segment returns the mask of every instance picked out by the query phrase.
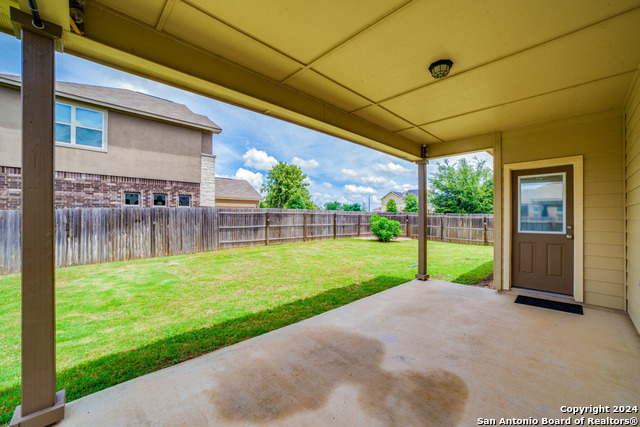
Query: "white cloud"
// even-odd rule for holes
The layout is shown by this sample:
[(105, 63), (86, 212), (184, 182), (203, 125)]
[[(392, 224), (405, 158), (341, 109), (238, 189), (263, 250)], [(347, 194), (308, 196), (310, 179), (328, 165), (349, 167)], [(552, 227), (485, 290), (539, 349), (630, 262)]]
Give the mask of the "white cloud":
[(357, 181), (363, 184), (371, 185), (375, 186), (388, 188), (391, 187), (395, 187), (399, 185), (396, 182), (386, 177), (382, 176), (366, 176), (364, 177), (360, 177)]
[(362, 196), (363, 195), (373, 195), (377, 194), (377, 191), (371, 187), (359, 186), (351, 184), (350, 184), (343, 186), (343, 190), (346, 194)]
[(417, 189), (417, 186), (410, 184), (402, 184), (402, 185), (394, 183), (396, 185), (392, 187), (391, 190), (396, 191), (403, 192), (412, 189)]
[(305, 160), (298, 157), (293, 157), (292, 162), (294, 164), (298, 166), (302, 169), (313, 169), (318, 167), (320, 165), (319, 164), (315, 159)]
[(304, 178), (302, 182), (305, 183), (309, 184), (311, 186), (315, 185), (315, 182), (313, 181), (308, 177)]
[(386, 163), (376, 163), (372, 165), (372, 169), (373, 169), (379, 172), (392, 173), (392, 174), (409, 176), (414, 174), (414, 172), (403, 166), (399, 164), (391, 162)]
[(350, 169), (341, 169), (342, 178), (346, 179), (370, 186), (388, 188), (395, 188), (399, 185), (394, 181), (385, 176), (375, 175), (362, 175), (354, 170)]
[(259, 190), (262, 185), (264, 181), (264, 176), (262, 173), (258, 172), (255, 173), (245, 169), (239, 168), (234, 177), (236, 179), (242, 179), (247, 181), (255, 188), (259, 191)]
[(332, 184), (328, 182), (324, 182), (323, 185), (324, 187), (328, 188), (332, 188), (333, 186)]
[(341, 169), (341, 174), (346, 178), (352, 178), (350, 179), (356, 178), (358, 177), (358, 173), (354, 170), (350, 169)]
[(278, 162), (274, 157), (270, 156), (264, 151), (258, 150), (254, 148), (251, 148), (242, 156), (245, 166), (254, 168), (260, 170), (268, 170), (275, 166)]

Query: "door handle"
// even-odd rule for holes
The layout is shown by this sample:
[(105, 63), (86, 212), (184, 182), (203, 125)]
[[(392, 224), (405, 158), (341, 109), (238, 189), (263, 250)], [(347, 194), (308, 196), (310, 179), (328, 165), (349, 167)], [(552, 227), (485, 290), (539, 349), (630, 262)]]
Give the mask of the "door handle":
[(568, 239), (573, 239), (573, 235), (569, 234), (567, 234), (566, 237)]

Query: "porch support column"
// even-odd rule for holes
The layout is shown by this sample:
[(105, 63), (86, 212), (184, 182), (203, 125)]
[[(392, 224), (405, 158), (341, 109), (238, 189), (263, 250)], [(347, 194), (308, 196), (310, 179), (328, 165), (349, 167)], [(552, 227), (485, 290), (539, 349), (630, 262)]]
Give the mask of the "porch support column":
[(22, 366), (21, 403), (16, 409), (10, 426), (37, 427), (54, 423), (64, 418), (65, 390), (56, 393), (55, 340), (55, 274), (54, 171), (54, 106), (55, 98), (54, 39), (61, 36), (61, 28), (46, 22), (43, 28), (39, 29), (34, 26), (31, 15), (12, 8), (11, 19), (19, 29), (22, 42), (22, 84), (21, 88), (22, 110), (22, 244), (21, 260), (22, 306), (22, 346), (21, 350)]
[(427, 211), (427, 169), (428, 160), (424, 159), (417, 162), (418, 168), (418, 205), (419, 209), (418, 214), (418, 237), (419, 241), (418, 258), (418, 272), (415, 277), (419, 280), (428, 280), (429, 276), (427, 273), (427, 238), (428, 234)]
[(500, 131), (493, 134), (493, 169), (494, 197), (493, 201), (494, 225), (493, 242), (494, 248), (494, 288), (498, 290), (503, 289), (503, 271), (502, 267), (503, 253), (503, 211), (502, 213), (503, 205), (503, 181), (502, 142)]

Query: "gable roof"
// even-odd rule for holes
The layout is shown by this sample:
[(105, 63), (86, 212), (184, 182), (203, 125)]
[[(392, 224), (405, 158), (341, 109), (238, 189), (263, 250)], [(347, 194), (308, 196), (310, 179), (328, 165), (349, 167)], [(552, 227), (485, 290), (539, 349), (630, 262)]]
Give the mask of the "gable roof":
[[(62, 97), (104, 107), (111, 109), (190, 127), (217, 134), (221, 132), (221, 128), (206, 116), (194, 113), (187, 106), (164, 99), (131, 90), (58, 81), (56, 85), (56, 95)], [(0, 74), (0, 85), (20, 87), (21, 80), (19, 76), (4, 74)]]
[(390, 191), (381, 198), (383, 198), (388, 196), (389, 195), (394, 194), (399, 197), (402, 198), (403, 198), (403, 194), (399, 192), (395, 191)]
[(215, 177), (215, 199), (222, 199), (251, 200), (259, 201), (264, 198), (245, 180)]

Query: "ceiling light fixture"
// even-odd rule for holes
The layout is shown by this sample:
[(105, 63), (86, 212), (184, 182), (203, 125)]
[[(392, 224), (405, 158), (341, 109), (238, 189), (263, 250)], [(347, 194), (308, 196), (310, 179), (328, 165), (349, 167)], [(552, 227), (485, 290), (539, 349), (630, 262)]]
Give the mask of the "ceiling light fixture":
[(444, 78), (448, 75), (453, 64), (452, 60), (446, 59), (442, 59), (432, 63), (429, 67), (429, 70), (433, 77), (436, 79)]

